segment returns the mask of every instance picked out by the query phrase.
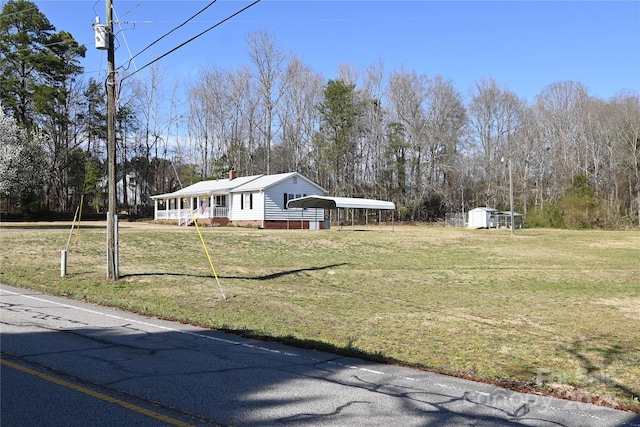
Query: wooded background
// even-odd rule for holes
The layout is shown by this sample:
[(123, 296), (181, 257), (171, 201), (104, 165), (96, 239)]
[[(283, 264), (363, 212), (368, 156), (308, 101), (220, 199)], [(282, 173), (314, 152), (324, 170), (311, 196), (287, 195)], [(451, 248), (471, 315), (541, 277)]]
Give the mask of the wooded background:
[[(150, 195), (169, 192), (201, 180), (225, 177), (231, 168), (241, 175), (298, 171), (323, 186), (330, 195), (381, 199), (395, 201), (401, 221), (432, 221), (444, 218), (443, 214), (483, 206), (509, 210), (508, 162), (512, 164), (516, 211), (526, 215), (526, 226), (577, 227), (640, 227), (640, 94), (626, 90), (607, 100), (591, 96), (586, 85), (573, 81), (551, 82), (530, 103), (490, 77), (479, 80), (464, 94), (447, 77), (426, 75), (403, 69), (386, 71), (383, 61), (363, 69), (347, 63), (339, 68), (336, 79), (328, 80), (308, 66), (295, 54), (286, 54), (270, 31), (255, 31), (246, 36), (247, 62), (234, 69), (205, 68), (191, 81), (171, 82), (164, 78), (161, 62), (134, 76), (124, 67), (118, 70), (117, 147), (119, 177), (135, 170), (137, 183), (148, 183), (144, 191)], [(103, 212), (105, 203), (106, 149), (106, 110), (105, 79), (85, 78), (80, 62), (86, 51), (68, 32), (56, 30), (32, 2), (10, 0), (4, 5), (0, 19), (0, 190), (2, 211), (21, 214), (72, 213), (83, 199), (86, 211)], [(122, 209), (127, 213), (149, 214), (143, 200), (123, 200)]]

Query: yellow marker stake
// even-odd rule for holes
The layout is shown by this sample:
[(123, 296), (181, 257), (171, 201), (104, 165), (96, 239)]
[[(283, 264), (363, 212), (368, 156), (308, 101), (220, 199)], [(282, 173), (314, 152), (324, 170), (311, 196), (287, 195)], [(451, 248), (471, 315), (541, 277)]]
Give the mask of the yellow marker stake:
[(74, 246), (78, 246), (77, 245), (79, 234), (80, 226), (82, 211), (84, 195), (83, 196), (82, 194), (79, 208), (78, 225), (76, 231), (76, 236)]
[(75, 212), (73, 220), (71, 229), (69, 234), (68, 239), (66, 246), (66, 250), (68, 251), (71, 238), (73, 234), (73, 230), (75, 226), (75, 224), (79, 209), (79, 207), (78, 207)]
[(218, 277), (211, 258), (208, 249), (201, 232), (197, 221), (194, 215), (193, 210), (190, 210), (191, 218), (194, 223), (199, 235), (201, 241), (208, 259), (215, 278), (223, 298), (225, 300), (227, 299), (222, 286)]

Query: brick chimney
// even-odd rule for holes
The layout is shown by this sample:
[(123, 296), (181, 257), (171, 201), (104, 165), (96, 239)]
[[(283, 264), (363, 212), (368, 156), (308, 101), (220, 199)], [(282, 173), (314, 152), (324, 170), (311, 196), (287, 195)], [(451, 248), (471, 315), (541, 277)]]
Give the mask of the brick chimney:
[(236, 171), (234, 170), (229, 170), (229, 180), (232, 180), (236, 178)]

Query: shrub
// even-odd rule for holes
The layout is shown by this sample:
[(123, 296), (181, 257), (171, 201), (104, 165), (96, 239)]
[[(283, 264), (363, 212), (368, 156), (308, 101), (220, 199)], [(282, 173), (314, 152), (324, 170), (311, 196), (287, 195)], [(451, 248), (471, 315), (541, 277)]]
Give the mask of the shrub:
[(540, 208), (533, 209), (527, 212), (526, 225), (529, 228), (566, 228), (566, 226), (560, 209), (554, 204), (547, 204)]

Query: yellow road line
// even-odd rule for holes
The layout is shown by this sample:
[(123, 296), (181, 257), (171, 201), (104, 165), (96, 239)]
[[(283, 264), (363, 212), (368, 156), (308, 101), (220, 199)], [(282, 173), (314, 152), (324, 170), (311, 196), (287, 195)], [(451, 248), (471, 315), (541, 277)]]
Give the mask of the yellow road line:
[(192, 425), (164, 415), (124, 401), (112, 397), (95, 391), (36, 371), (6, 360), (0, 358), (0, 363), (7, 366), (23, 372), (40, 378), (45, 380), (74, 390), (99, 399), (103, 400), (107, 402), (116, 404), (128, 409), (142, 414), (155, 419), (160, 420), (172, 425), (180, 427), (191, 427)]

